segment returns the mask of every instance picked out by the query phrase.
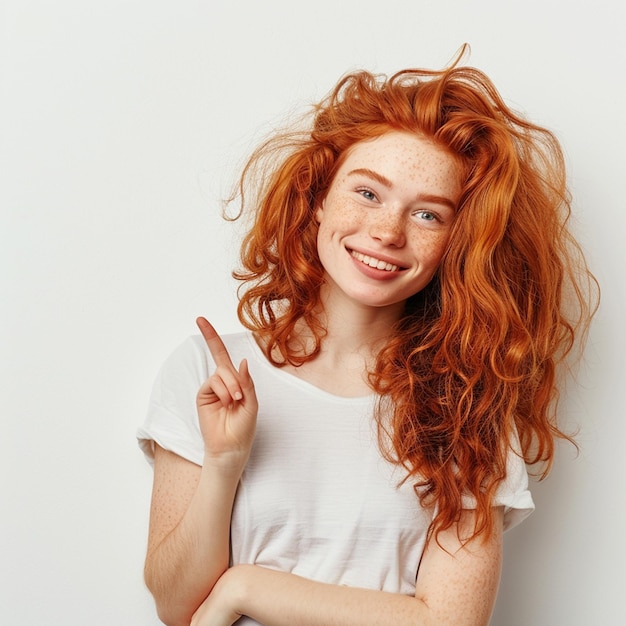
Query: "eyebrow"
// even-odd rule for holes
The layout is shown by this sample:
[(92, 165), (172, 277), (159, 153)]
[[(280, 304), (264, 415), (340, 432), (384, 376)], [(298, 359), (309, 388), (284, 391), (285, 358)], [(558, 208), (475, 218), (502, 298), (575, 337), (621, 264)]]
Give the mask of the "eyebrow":
[(382, 175), (368, 168), (358, 168), (348, 172), (348, 176), (357, 175), (364, 175), (375, 180), (384, 186), (390, 188), (393, 186), (391, 181)]
[[(392, 188), (393, 184), (389, 179), (375, 171), (368, 168), (358, 168), (348, 172), (348, 176), (359, 175), (367, 176), (381, 184), (387, 188)], [(434, 194), (418, 194), (417, 200), (421, 201), (444, 205), (456, 212), (457, 208), (457, 204), (447, 197)]]

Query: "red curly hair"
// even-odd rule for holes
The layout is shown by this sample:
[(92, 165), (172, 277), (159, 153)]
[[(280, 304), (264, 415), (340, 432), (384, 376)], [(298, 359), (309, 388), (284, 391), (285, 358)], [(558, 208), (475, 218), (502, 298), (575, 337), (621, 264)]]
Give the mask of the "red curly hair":
[[(274, 136), (256, 150), (242, 173), (238, 188), (243, 212), (252, 205), (253, 222), (241, 248), (242, 269), (233, 274), (241, 281), (238, 319), (261, 338), (267, 358), (276, 365), (301, 364), (318, 354), (325, 332), (317, 317), (324, 274), (317, 252), (317, 223), (314, 216), (348, 150), (358, 142), (369, 140), (394, 129), (429, 138), (456, 158), (461, 165), (463, 190), (449, 244), (436, 276), (426, 288), (410, 299), (386, 346), (379, 354), (369, 382), (381, 399), (376, 413), (381, 451), (387, 459), (405, 467), (423, 506), (437, 506), (430, 532), (448, 529), (459, 519), (465, 495), (475, 498), (477, 516), (474, 536), (492, 530), (493, 496), (506, 474), (506, 461), (517, 432), (522, 456), (528, 464), (542, 463), (545, 477), (553, 459), (555, 437), (570, 439), (556, 424), (557, 383), (556, 368), (580, 338), (582, 346), (594, 308), (595, 281), (566, 225), (571, 211), (562, 152), (554, 134), (526, 120), (508, 108), (490, 80), (480, 70), (455, 64), (443, 71), (403, 70), (388, 78), (360, 70), (343, 77), (328, 96), (313, 108), (310, 127)], [(289, 342), (299, 321), (307, 323), (317, 341), (313, 350), (305, 355), (292, 349)]]

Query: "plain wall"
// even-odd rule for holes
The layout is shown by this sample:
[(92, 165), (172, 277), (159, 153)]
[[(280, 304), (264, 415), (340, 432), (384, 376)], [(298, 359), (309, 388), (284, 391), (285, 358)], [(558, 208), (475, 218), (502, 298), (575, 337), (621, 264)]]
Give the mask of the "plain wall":
[(565, 425), (579, 428), (580, 455), (561, 445), (553, 474), (533, 489), (538, 511), (507, 535), (501, 588), (493, 626), (615, 626), (626, 623), (623, 570), (626, 554), (624, 374), (626, 300), (623, 247), (626, 231), (624, 204), (625, 88), (624, 7), (602, 0), (580, 9), (564, 0), (484, 1), (319, 1), (314, 3), (237, 1), (6, 0), (0, 3), (0, 330), (2, 431), (0, 435), (0, 623), (20, 626), (33, 624), (119, 626), (158, 624), (142, 575), (152, 472), (135, 445), (135, 430), (143, 418), (152, 382), (163, 359), (195, 328), (194, 317), (205, 314), (224, 332), (236, 329), (234, 284), (228, 275), (234, 264), (238, 231), (220, 219), (221, 203), (241, 163), (255, 142), (292, 110), (302, 111), (348, 70), (364, 68), (389, 74), (408, 66), (443, 68), (465, 41), (473, 47), (468, 63), (487, 71), (510, 105), (555, 131), (562, 142), (570, 170), (576, 230), (604, 293), (578, 384), (566, 387), (560, 409)]

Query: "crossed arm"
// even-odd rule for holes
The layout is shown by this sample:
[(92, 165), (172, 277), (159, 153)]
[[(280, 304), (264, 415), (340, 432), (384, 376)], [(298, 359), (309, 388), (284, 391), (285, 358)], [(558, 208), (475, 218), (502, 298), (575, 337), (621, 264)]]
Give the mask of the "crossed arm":
[[(402, 625), (475, 626), (488, 624), (497, 593), (501, 562), (502, 515), (497, 516), (498, 524), (488, 541), (479, 537), (461, 546), (455, 527), (438, 535), (440, 546), (431, 538), (422, 559), (414, 597), (398, 594), (319, 583), (294, 575), (252, 565), (240, 565), (228, 568), (229, 515), (223, 515), (223, 508), (216, 505), (220, 498), (232, 498), (229, 488), (210, 480), (214, 468), (201, 468), (157, 446), (155, 458), (155, 474), (148, 555), (146, 561), (146, 581), (155, 598), (160, 617), (164, 623), (174, 626), (229, 626), (244, 614), (267, 626), (333, 626)], [(458, 528), (461, 537), (470, 530), (473, 519), (472, 511), (465, 511)]]

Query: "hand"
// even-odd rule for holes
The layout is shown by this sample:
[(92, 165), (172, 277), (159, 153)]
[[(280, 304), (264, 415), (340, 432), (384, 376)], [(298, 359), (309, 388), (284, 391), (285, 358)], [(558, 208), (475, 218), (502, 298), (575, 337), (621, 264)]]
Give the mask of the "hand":
[(235, 600), (238, 572), (241, 566), (236, 566), (226, 570), (214, 586), (210, 594), (198, 608), (192, 617), (190, 626), (231, 626), (243, 615), (234, 610), (233, 605)]
[(206, 453), (211, 460), (227, 463), (228, 467), (242, 471), (247, 461), (254, 437), (258, 405), (253, 382), (248, 370), (248, 364), (244, 358), (238, 369), (234, 366), (223, 342), (211, 324), (204, 318), (200, 317), (196, 321), (216, 365), (216, 369), (201, 387), (197, 395), (197, 406), (200, 425)]

